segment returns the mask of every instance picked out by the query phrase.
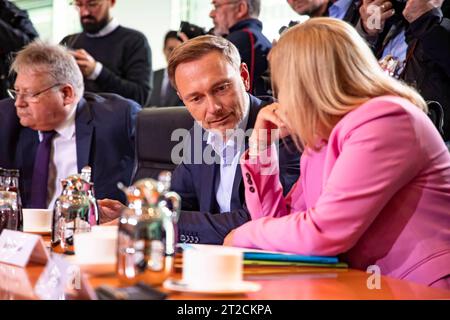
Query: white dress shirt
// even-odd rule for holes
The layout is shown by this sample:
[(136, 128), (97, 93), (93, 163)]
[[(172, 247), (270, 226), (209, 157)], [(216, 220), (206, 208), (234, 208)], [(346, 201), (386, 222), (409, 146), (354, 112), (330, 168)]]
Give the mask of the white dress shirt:
[[(225, 144), (224, 144), (222, 135), (212, 131), (208, 131), (207, 144), (211, 145), (216, 154), (220, 157), (220, 181), (216, 191), (216, 199), (221, 213), (230, 211), (233, 186), (237, 167), (240, 157), (245, 150), (245, 139), (239, 139), (245, 136), (242, 134), (236, 134), (237, 132), (229, 137)], [(247, 126), (249, 113), (250, 100), (248, 95), (246, 95), (243, 118), (235, 128), (244, 133)]]
[[(52, 147), (50, 155), (49, 171), (47, 195), (47, 206), (49, 209), (53, 209), (55, 201), (60, 195), (62, 191), (61, 179), (64, 179), (71, 175), (78, 174), (76, 145), (75, 128), (75, 124), (76, 106), (74, 106), (64, 123), (55, 129), (56, 133), (52, 141)], [(42, 141), (43, 135), (39, 131), (39, 140)]]

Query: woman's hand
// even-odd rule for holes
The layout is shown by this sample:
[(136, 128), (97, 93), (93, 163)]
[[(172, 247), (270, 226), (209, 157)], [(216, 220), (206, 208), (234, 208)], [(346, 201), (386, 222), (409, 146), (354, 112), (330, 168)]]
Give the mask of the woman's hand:
[(279, 103), (273, 103), (263, 108), (262, 108), (258, 114), (252, 134), (249, 140), (250, 146), (250, 153), (254, 154), (259, 151), (262, 151), (266, 149), (274, 142), (281, 138), (286, 137), (289, 133), (285, 124), (279, 115)]
[(102, 224), (118, 218), (123, 210), (127, 208), (127, 207), (120, 202), (116, 200), (108, 199), (103, 199), (97, 201), (99, 207), (100, 215), (100, 220)]
[(233, 246), (233, 237), (235, 230), (232, 230), (232, 231), (228, 233), (224, 240), (223, 245), (226, 246)]

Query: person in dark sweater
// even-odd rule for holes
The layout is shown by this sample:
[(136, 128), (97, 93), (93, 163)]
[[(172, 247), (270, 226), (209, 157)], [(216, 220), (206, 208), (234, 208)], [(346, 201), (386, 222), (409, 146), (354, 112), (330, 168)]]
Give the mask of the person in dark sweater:
[(238, 1), (220, 0), (212, 0), (213, 8), (210, 14), (214, 24), (214, 34), (220, 36), (224, 36), (238, 48), (242, 61), (248, 66), (251, 81), (250, 86), (249, 93), (259, 96), (266, 95), (270, 95), (270, 81), (267, 75), (268, 64), (267, 60), (267, 56), (272, 46), (270, 41), (262, 34), (262, 23), (258, 18), (260, 11), (260, 0), (242, 0)]
[(146, 104), (151, 92), (152, 84), (151, 49), (145, 36), (138, 31), (120, 26), (116, 20), (111, 17), (110, 8), (114, 6), (116, 0), (96, 1), (77, 1), (73, 5), (78, 9), (83, 32), (66, 36), (60, 43), (71, 49), (73, 54), (76, 59), (85, 79), (85, 91), (115, 93), (127, 98), (134, 100), (142, 105)]
[(0, 99), (7, 98), (7, 89), (9, 89), (14, 82), (9, 73), (10, 64), (12, 60), (13, 53), (19, 50), (38, 36), (38, 34), (28, 16), (27, 12), (20, 9), (10, 1), (6, 0), (0, 0), (0, 81)]
[[(167, 68), (161, 68), (163, 69), (156, 70), (153, 74), (153, 88), (148, 105), (150, 107), (180, 106), (184, 105), (178, 95), (176, 91), (172, 86), (169, 79), (167, 72)], [(178, 32), (173, 30), (169, 30), (166, 34), (164, 38), (164, 47), (163, 51), (167, 62), (170, 55), (173, 50), (179, 45), (183, 42), (178, 36)]]

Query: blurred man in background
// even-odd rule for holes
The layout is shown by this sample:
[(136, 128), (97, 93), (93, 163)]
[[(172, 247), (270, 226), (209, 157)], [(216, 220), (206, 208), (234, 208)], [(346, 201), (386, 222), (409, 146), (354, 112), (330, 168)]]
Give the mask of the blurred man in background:
[(209, 12), (214, 24), (214, 34), (225, 37), (237, 47), (242, 60), (248, 67), (250, 75), (250, 85), (249, 92), (254, 95), (258, 96), (265, 95), (270, 95), (270, 81), (265, 74), (268, 68), (267, 56), (272, 46), (270, 41), (263, 35), (262, 30), (263, 26), (261, 21), (258, 20), (261, 5), (259, 0), (212, 0), (213, 9)]
[[(158, 70), (153, 73), (153, 88), (151, 96), (149, 101), (148, 106), (164, 107), (165, 106), (180, 106), (184, 104), (178, 96), (176, 90), (172, 86), (168, 77), (167, 68), (163, 68)], [(163, 51), (167, 62), (172, 51), (183, 42), (178, 36), (178, 32), (173, 30), (168, 32), (165, 36), (164, 41), (164, 47)]]

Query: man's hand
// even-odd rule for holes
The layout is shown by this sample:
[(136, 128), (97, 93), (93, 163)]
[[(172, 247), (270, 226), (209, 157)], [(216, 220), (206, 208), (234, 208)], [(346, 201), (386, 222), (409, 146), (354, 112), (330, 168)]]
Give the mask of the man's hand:
[(84, 77), (88, 77), (89, 76), (94, 72), (96, 64), (96, 60), (88, 53), (83, 49), (77, 49), (79, 50), (71, 51), (72, 54), (75, 58), (78, 65)]
[(404, 9), (402, 13), (405, 18), (409, 23), (413, 22), (421, 16), (434, 8), (441, 8), (444, 0), (408, 0)]
[[(390, 1), (382, 0), (363, 0), (362, 4), (359, 10), (360, 13), (362, 26), (365, 32), (370, 36), (375, 36), (382, 32), (385, 24), (386, 20), (393, 16), (395, 12)], [(424, 0), (417, 0), (422, 1)]]
[(107, 199), (103, 199), (97, 201), (99, 207), (100, 215), (100, 220), (102, 224), (105, 223), (110, 222), (115, 219), (116, 219), (121, 215), (122, 211), (126, 209), (127, 207), (120, 202), (116, 200)]

